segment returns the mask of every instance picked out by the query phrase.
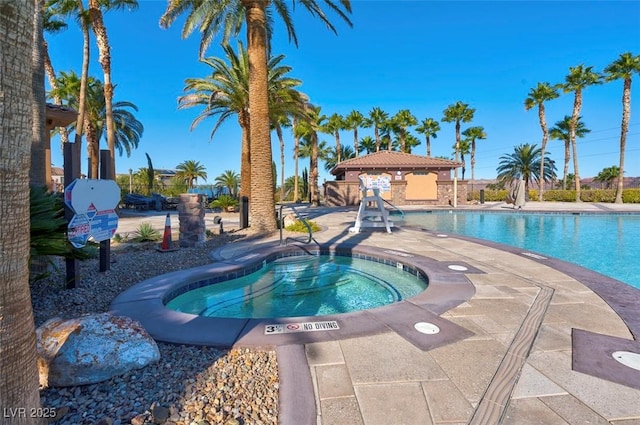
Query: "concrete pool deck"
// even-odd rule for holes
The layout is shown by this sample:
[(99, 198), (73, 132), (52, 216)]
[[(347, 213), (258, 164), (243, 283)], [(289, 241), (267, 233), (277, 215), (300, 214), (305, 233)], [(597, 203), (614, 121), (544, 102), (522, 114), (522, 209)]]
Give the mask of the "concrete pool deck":
[[(442, 278), (448, 273), (473, 285), (475, 292), (469, 299), (442, 313), (415, 303), (414, 312), (371, 334), (353, 335), (343, 339), (296, 343), (295, 339), (277, 348), (281, 381), (281, 406), (280, 421), (281, 425), (496, 424), (605, 424), (628, 425), (640, 423), (640, 371), (619, 364), (611, 355), (618, 350), (640, 354), (640, 290), (571, 264), (502, 245), (424, 230), (395, 228), (392, 235), (378, 230), (352, 234), (347, 231), (357, 216), (354, 208), (302, 208), (296, 208), (324, 227), (313, 236), (320, 244), (333, 245), (345, 244), (426, 257), (444, 265), (465, 265), (467, 270), (442, 271)], [(640, 212), (640, 205), (553, 203), (528, 202), (524, 211), (564, 212)], [(429, 349), (428, 340), (437, 336), (418, 332), (413, 324), (430, 320), (430, 316), (435, 320), (443, 320), (469, 332), (462, 338)], [(215, 252), (219, 259), (229, 260), (245, 255), (253, 248), (278, 245), (278, 237), (229, 244)], [(482, 205), (460, 206), (460, 210), (509, 210), (505, 203), (487, 203)], [(347, 330), (351, 325), (348, 318), (339, 324)]]

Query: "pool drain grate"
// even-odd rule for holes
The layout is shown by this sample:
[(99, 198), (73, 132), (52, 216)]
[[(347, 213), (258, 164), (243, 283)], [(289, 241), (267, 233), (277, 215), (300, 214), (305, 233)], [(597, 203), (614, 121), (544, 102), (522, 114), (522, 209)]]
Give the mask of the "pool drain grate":
[(418, 331), (424, 334), (436, 334), (440, 332), (440, 328), (436, 325), (428, 322), (418, 322), (414, 324), (414, 328)]
[(617, 361), (627, 367), (640, 371), (640, 354), (632, 352), (626, 351), (617, 351), (612, 353), (612, 357)]

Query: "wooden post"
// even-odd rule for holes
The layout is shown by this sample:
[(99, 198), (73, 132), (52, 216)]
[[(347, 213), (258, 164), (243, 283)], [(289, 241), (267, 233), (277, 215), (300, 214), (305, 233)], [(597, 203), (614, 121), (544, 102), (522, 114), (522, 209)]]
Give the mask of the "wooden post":
[[(112, 180), (115, 178), (111, 174), (111, 158), (109, 150), (100, 150), (100, 179)], [(99, 271), (104, 272), (110, 270), (110, 239), (100, 242), (99, 259)]]
[[(79, 151), (74, 147), (75, 143), (64, 143), (64, 183), (65, 187), (75, 180), (76, 176), (80, 175), (80, 159), (77, 155)], [(66, 289), (72, 289), (80, 282), (79, 261), (75, 259), (65, 259), (66, 273)], [(69, 223), (75, 214), (65, 203), (65, 218)]]

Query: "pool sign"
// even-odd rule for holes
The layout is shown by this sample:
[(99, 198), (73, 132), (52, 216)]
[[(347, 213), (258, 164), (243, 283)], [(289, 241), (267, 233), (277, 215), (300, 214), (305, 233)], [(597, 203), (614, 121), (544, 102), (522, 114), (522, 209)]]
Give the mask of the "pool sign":
[(337, 330), (341, 329), (336, 321), (323, 321), (321, 322), (311, 322), (295, 323), (281, 324), (265, 325), (265, 330), (264, 334), (267, 335), (291, 333), (319, 331)]
[(79, 248), (84, 247), (90, 236), (96, 242), (108, 240), (115, 234), (118, 224), (118, 218), (115, 209), (120, 200), (120, 189), (114, 180), (76, 179), (65, 188), (64, 199), (66, 205), (75, 213), (68, 226), (68, 237), (74, 247)]

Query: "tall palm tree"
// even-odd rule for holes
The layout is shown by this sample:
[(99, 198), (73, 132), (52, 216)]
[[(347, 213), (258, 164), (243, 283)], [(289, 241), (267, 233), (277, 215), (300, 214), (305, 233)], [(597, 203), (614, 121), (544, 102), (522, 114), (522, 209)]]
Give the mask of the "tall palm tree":
[(376, 145), (376, 152), (380, 150), (381, 142), (380, 134), (380, 130), (383, 126), (389, 119), (389, 114), (381, 109), (380, 107), (373, 107), (369, 112), (368, 119), (371, 125), (374, 129), (374, 134)]
[(574, 92), (574, 101), (572, 114), (570, 124), (570, 137), (573, 155), (576, 195), (576, 202), (582, 202), (581, 197), (580, 177), (579, 173), (578, 162), (576, 134), (576, 127), (582, 105), (582, 93), (584, 89), (590, 86), (598, 84), (602, 84), (602, 75), (593, 71), (593, 66), (586, 67), (581, 64), (575, 67), (570, 67), (570, 72), (565, 78), (565, 82), (562, 86), (564, 93)]
[(640, 55), (633, 56), (629, 51), (620, 55), (618, 59), (610, 64), (604, 69), (606, 81), (623, 80), (622, 109), (622, 116), (620, 142), (620, 150), (619, 169), (620, 177), (617, 184), (615, 203), (622, 203), (622, 194), (624, 186), (624, 168), (626, 141), (630, 117), (632, 74), (640, 74)]
[(193, 188), (195, 183), (197, 183), (197, 179), (201, 178), (206, 182), (207, 176), (205, 166), (198, 161), (192, 160), (187, 160), (182, 163), (177, 165), (176, 170), (176, 177), (186, 182), (189, 189)]
[[(536, 87), (531, 89), (524, 103), (525, 107), (527, 111), (538, 105), (538, 114), (540, 126), (543, 134), (541, 145), (541, 153), (540, 174), (544, 173), (543, 172), (546, 146), (547, 144), (549, 135), (546, 122), (545, 111), (545, 102), (555, 99), (559, 97), (558, 89), (546, 82), (542, 83), (538, 83)], [(540, 186), (538, 194), (538, 201), (542, 202), (543, 198), (544, 186)]]
[(115, 126), (113, 114), (113, 106), (114, 86), (111, 80), (111, 59), (110, 46), (106, 27), (103, 18), (103, 11), (126, 8), (130, 10), (137, 8), (138, 5), (137, 0), (89, 0), (89, 17), (91, 21), (91, 27), (95, 36), (99, 52), (99, 61), (103, 70), (104, 80), (103, 86), (104, 90), (106, 121), (106, 127), (107, 143), (111, 158), (111, 178), (115, 180)]
[(220, 189), (224, 188), (227, 189), (229, 195), (236, 197), (238, 196), (238, 190), (240, 182), (240, 177), (236, 171), (232, 170), (225, 170), (224, 172), (215, 178), (215, 182), (214, 186)]
[(45, 96), (44, 75), (43, 44), (43, 30), (44, 0), (31, 0), (35, 2), (35, 13), (33, 21), (32, 36), (32, 54), (31, 58), (32, 66), (31, 85), (34, 95), (30, 97), (32, 101), (31, 108), (33, 130), (31, 151), (30, 176), (30, 182), (32, 186), (41, 187), (50, 185), (50, 177), (48, 172), (47, 153), (49, 149), (46, 143), (45, 113), (46, 105), (39, 101)]
[(354, 137), (353, 142), (354, 151), (356, 152), (356, 158), (359, 154), (358, 141), (358, 129), (365, 124), (365, 118), (361, 112), (353, 110), (345, 117), (345, 129), (349, 130), (353, 130)]
[[(556, 140), (562, 140), (564, 143), (564, 163), (563, 172), (562, 189), (567, 190), (567, 180), (570, 157), (571, 139), (571, 116), (566, 115), (563, 120), (556, 122), (554, 126), (550, 130), (550, 138)], [(587, 129), (579, 116), (574, 129), (575, 136), (580, 139), (592, 131)]]
[(541, 149), (534, 144), (522, 144), (514, 147), (514, 152), (510, 154), (504, 155), (499, 158), (499, 165), (496, 170), (497, 172), (497, 179), (503, 184), (515, 179), (523, 178), (525, 185), (525, 193), (528, 193), (530, 182), (536, 182), (539, 186), (542, 181), (550, 182), (554, 180), (556, 176), (556, 169), (554, 161), (547, 157), (544, 162), (543, 175), (539, 174), (540, 169), (539, 165), (542, 160), (541, 155)]
[(294, 192), (293, 201), (298, 203), (299, 199), (299, 179), (298, 172), (299, 158), (300, 136), (300, 132), (298, 129), (299, 122), (298, 118), (294, 116), (293, 121), (292, 129), (294, 140)]
[(299, 156), (303, 158), (307, 157), (310, 159), (309, 176), (309, 181), (311, 200), (312, 206), (319, 206), (318, 179), (318, 161), (326, 155), (326, 142), (319, 142), (318, 137), (318, 133), (323, 127), (326, 117), (321, 114), (321, 108), (312, 105), (308, 105), (307, 116), (305, 120), (299, 122), (296, 130), (302, 141), (299, 151)]
[[(460, 159), (462, 163), (462, 175), (461, 177), (463, 181), (465, 177), (466, 167), (465, 155), (468, 155), (471, 151), (471, 146), (470, 139), (462, 139), (460, 142), (459, 147), (460, 155)], [(455, 151), (455, 144), (453, 147)]]
[[(460, 136), (460, 126), (461, 122), (468, 122), (472, 121), (475, 112), (475, 108), (470, 108), (468, 104), (459, 101), (454, 104), (448, 106), (443, 112), (443, 117), (441, 121), (446, 122), (455, 122), (455, 154), (454, 159), (457, 163), (459, 160)], [(453, 206), (457, 207), (457, 184), (454, 183), (454, 192)], [(458, 174), (458, 170), (457, 166), (454, 170), (454, 182), (457, 180)]]
[(474, 176), (475, 162), (476, 144), (476, 140), (482, 140), (486, 139), (487, 135), (482, 126), (474, 126), (468, 128), (462, 133), (470, 143), (470, 153), (471, 173), (472, 189), (475, 178)]
[[(87, 136), (87, 151), (91, 164), (90, 176), (96, 179), (98, 171), (98, 161), (99, 141), (105, 134), (106, 111), (105, 107), (104, 90), (101, 82), (90, 76), (87, 81), (86, 102), (86, 108), (84, 130)], [(130, 157), (132, 149), (137, 148), (145, 127), (130, 110), (137, 111), (137, 105), (127, 101), (118, 101), (113, 103), (113, 113), (115, 128), (115, 146), (121, 157), (124, 152)], [(68, 73), (62, 71), (56, 81), (56, 89), (52, 89), (49, 93), (51, 97), (56, 96), (68, 106), (75, 109), (79, 100), (81, 82), (79, 77), (72, 71)]]
[[(297, 38), (286, 0), (229, 0), (222, 2), (191, 0), (170, 0), (166, 10), (159, 23), (165, 28), (171, 25), (180, 14), (187, 13), (182, 35), (187, 37), (198, 27), (202, 33), (199, 56), (203, 56), (212, 39), (218, 32), (222, 32), (224, 43), (231, 36), (237, 36), (244, 20), (246, 29), (250, 67), (249, 95), (251, 116), (250, 124), (251, 144), (252, 201), (250, 205), (251, 223), (259, 231), (271, 232), (276, 230), (275, 205), (272, 190), (274, 179), (271, 167), (272, 156), (269, 126), (267, 55), (269, 40), (271, 18), (275, 12), (280, 16), (287, 29), (289, 37), (297, 46)], [(294, 0), (293, 5), (300, 4), (315, 17), (319, 18), (330, 29), (335, 32), (335, 28), (322, 9), (315, 0)], [(325, 0), (325, 4), (351, 27), (347, 14), (352, 11), (349, 0), (339, 0), (338, 4), (333, 0)]]
[(615, 180), (620, 179), (621, 175), (619, 167), (614, 165), (614, 166), (604, 168), (593, 180), (599, 182), (604, 183), (606, 189), (611, 189), (611, 183)]
[[(0, 369), (3, 375), (0, 381), (0, 399), (5, 406), (23, 407), (27, 412), (40, 407), (38, 384), (38, 369), (36, 363), (36, 340), (29, 284), (30, 218), (29, 209), (29, 158), (32, 133), (32, 118), (30, 114), (15, 111), (28, 111), (34, 101), (44, 103), (44, 97), (35, 100), (29, 82), (32, 75), (31, 48), (33, 44), (35, 1), (8, 0), (3, 2), (0, 11), (0, 62), (2, 66), (2, 76), (0, 83), (3, 106), (0, 110), (0, 143), (0, 208), (2, 212), (3, 230), (0, 234), (0, 244), (2, 251), (0, 258), (0, 355)], [(38, 423), (39, 419), (16, 417), (3, 419), (8, 425), (32, 423)]]
[(341, 162), (341, 152), (340, 131), (346, 130), (346, 125), (345, 120), (340, 114), (334, 113), (328, 119), (324, 127), (323, 131), (329, 134), (331, 134), (335, 137), (336, 145), (335, 151), (336, 153), (337, 162)]
[(276, 132), (279, 142), (280, 148), (281, 172), (280, 195), (280, 201), (284, 200), (285, 166), (285, 146), (282, 128), (291, 126), (291, 122), (286, 115), (281, 115), (278, 117), (272, 118), (272, 127)]
[(425, 135), (426, 143), (426, 154), (429, 158), (431, 155), (431, 148), (430, 139), (432, 136), (435, 140), (437, 137), (437, 132), (440, 131), (440, 123), (432, 118), (427, 118), (422, 121), (420, 126), (415, 129), (418, 133)]
[[(77, 21), (80, 27), (83, 39), (83, 49), (79, 95), (78, 106), (77, 110), (78, 114), (78, 119), (76, 120), (74, 144), (74, 148), (77, 158), (81, 158), (81, 151), (82, 137), (84, 133), (84, 128), (86, 108), (85, 106), (86, 102), (87, 82), (89, 77), (90, 43), (90, 35), (89, 31), (90, 25), (90, 20), (82, 0), (51, 0), (47, 6), (51, 9), (51, 13), (63, 16), (71, 16)], [(75, 176), (80, 178), (80, 174), (81, 167), (77, 167), (79, 173)]]
[(398, 131), (401, 152), (407, 152), (406, 147), (406, 137), (408, 128), (414, 126), (418, 123), (417, 118), (407, 109), (401, 110), (392, 117), (392, 120), (396, 126)]

